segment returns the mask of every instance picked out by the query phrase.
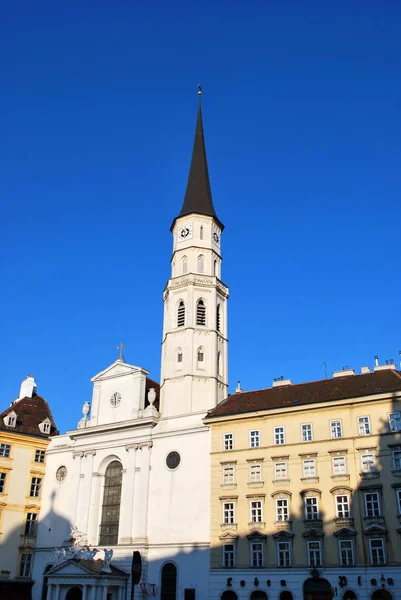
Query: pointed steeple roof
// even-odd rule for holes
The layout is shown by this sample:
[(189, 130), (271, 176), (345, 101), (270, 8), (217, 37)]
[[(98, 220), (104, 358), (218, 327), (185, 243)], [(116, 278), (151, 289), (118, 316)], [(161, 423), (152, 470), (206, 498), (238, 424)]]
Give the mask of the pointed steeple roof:
[[(203, 128), (201, 104), (199, 95), (199, 101), (196, 128), (190, 168), (184, 201), (180, 213), (176, 218), (195, 213), (214, 217), (223, 230), (224, 227), (218, 218), (213, 204), (209, 176)], [(175, 218), (172, 226), (174, 226)]]

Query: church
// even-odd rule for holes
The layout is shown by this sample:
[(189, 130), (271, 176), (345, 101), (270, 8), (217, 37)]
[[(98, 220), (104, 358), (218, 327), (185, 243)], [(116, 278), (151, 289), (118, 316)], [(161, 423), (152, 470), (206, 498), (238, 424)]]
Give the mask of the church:
[[(209, 179), (199, 94), (199, 102), (194, 143), (189, 175), (183, 205), (171, 226), (173, 245), (171, 273), (163, 294), (164, 310), (160, 385), (151, 379), (145, 368), (125, 363), (121, 350), (119, 359), (92, 378), (93, 388), (92, 403), (86, 402), (76, 429), (52, 439), (46, 455), (46, 475), (42, 490), (42, 508), (39, 522), (33, 572), (34, 585), (32, 593), (33, 600), (120, 600), (151, 595), (167, 600), (178, 598), (208, 598), (210, 529), (210, 431), (202, 419), (228, 395), (227, 301), (230, 292), (222, 281), (221, 266), (221, 242), (224, 226), (217, 216), (213, 203)], [(132, 591), (130, 577), (133, 552), (140, 552), (142, 567), (139, 585)]]

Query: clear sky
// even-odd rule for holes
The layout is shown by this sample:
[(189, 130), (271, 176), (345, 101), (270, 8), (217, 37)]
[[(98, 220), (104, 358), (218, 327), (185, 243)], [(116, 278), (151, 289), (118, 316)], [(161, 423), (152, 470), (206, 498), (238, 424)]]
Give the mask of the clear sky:
[(204, 124), (213, 197), (218, 216), (226, 227), (222, 241), (223, 262), (222, 279), (230, 287), (229, 316), (229, 358), (230, 392), (240, 378), (244, 390), (270, 386), (274, 378), (282, 375), (298, 382), (322, 378), (326, 360), (328, 374), (347, 365), (358, 370), (374, 358), (397, 360), (401, 345), (400, 324), (401, 60), (401, 4), (396, 0), (339, 0), (332, 2), (305, 0), (106, 1), (36, 2), (28, 0), (2, 3), (0, 26), (0, 104), (2, 117), (0, 154), (1, 242), (1, 292), (0, 355), (1, 411), (18, 395), (20, 382), (29, 371), (37, 378), (39, 393), (48, 399), (60, 431), (75, 428), (84, 401), (91, 399), (91, 378), (118, 358), (117, 344), (124, 340), (126, 361), (146, 368), (159, 381), (162, 326), (162, 291), (169, 275), (172, 241), (169, 226), (181, 208), (190, 161), (197, 108), (196, 84), (202, 83)]

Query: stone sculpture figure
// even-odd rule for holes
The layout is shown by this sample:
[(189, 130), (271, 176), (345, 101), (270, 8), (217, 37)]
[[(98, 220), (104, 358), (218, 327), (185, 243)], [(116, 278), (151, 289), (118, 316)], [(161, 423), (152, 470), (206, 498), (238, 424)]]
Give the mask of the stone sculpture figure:
[(113, 551), (112, 549), (106, 550), (108, 549), (104, 549), (104, 556), (102, 572), (111, 573), (110, 563), (113, 555)]

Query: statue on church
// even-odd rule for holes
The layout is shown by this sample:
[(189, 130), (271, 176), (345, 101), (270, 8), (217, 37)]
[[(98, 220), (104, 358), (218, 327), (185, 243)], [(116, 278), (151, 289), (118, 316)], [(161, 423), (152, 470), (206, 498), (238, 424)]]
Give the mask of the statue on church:
[(110, 563), (113, 555), (113, 551), (112, 549), (106, 550), (108, 549), (104, 549), (104, 556), (102, 572), (109, 573), (111, 573)]
[(66, 549), (64, 548), (54, 548), (53, 553), (53, 566), (58, 566), (61, 562), (67, 558), (66, 555)]
[(80, 531), (79, 531), (77, 526), (73, 526), (75, 527), (70, 527), (70, 541), (72, 541), (75, 549), (81, 548), (83, 540), (85, 539), (86, 535), (86, 534)]
[(91, 551), (90, 546), (86, 545), (79, 551), (79, 556), (77, 557), (88, 560), (93, 560), (95, 556), (98, 552), (98, 549), (94, 548)]

